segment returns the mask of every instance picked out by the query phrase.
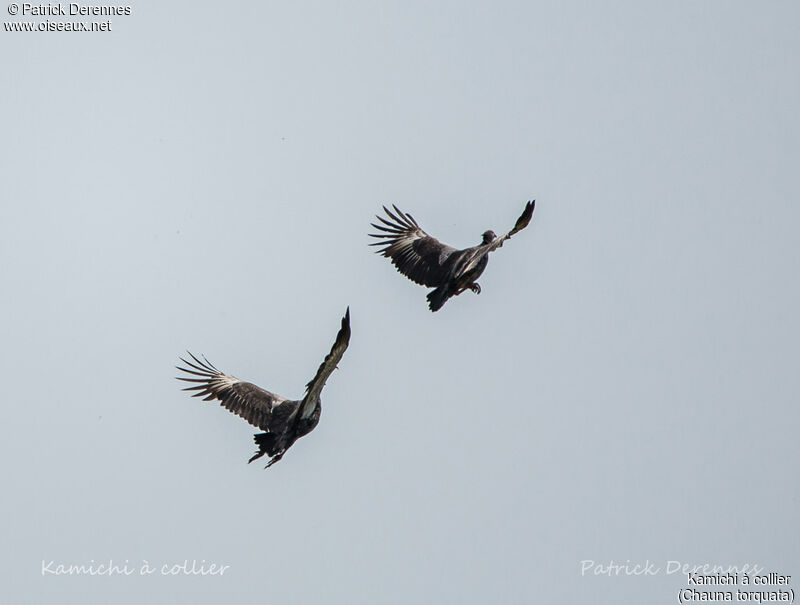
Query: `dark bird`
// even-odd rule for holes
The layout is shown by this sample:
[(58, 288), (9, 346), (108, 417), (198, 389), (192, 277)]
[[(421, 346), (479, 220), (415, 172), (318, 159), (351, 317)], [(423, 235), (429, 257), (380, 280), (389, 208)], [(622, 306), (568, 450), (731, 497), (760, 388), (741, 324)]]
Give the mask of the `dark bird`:
[(340, 361), (348, 346), (351, 333), (349, 307), (348, 307), (335, 341), (329, 353), (321, 364), (312, 380), (307, 383), (305, 395), (302, 400), (292, 401), (252, 384), (220, 372), (204, 356), (202, 361), (189, 352), (193, 362), (180, 358), (187, 367), (175, 366), (180, 370), (194, 377), (177, 377), (182, 381), (199, 384), (182, 389), (188, 391), (199, 391), (193, 397), (204, 397), (204, 401), (218, 399), (224, 407), (265, 432), (255, 434), (254, 439), (259, 450), (250, 458), (249, 463), (265, 455), (271, 457), (266, 469), (280, 460), (288, 449), (301, 437), (312, 431), (318, 424), (321, 412), (320, 394), (327, 380)]
[(482, 233), (482, 243), (476, 246), (461, 250), (443, 244), (423, 231), (413, 217), (393, 205), (394, 213), (384, 206), (388, 219), (377, 215), (380, 224), (370, 223), (373, 227), (384, 233), (368, 234), (381, 240), (370, 244), (374, 246), (385, 246), (376, 252), (390, 259), (399, 272), (418, 284), (435, 289), (427, 295), (431, 312), (440, 309), (449, 298), (460, 294), (468, 288), (477, 294), (482, 291), (477, 281), (487, 266), (489, 253), (502, 246), (504, 242), (529, 224), (533, 214), (535, 201), (529, 201), (514, 227), (507, 233), (498, 238), (491, 229)]

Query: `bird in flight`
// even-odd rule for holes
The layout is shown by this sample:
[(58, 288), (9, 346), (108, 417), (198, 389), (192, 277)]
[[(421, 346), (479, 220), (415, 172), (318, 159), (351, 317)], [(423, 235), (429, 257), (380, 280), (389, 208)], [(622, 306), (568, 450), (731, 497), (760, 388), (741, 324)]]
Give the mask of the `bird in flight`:
[(368, 234), (380, 240), (369, 244), (373, 246), (385, 246), (376, 252), (390, 259), (398, 271), (416, 283), (433, 289), (427, 296), (431, 311), (438, 311), (450, 297), (461, 294), (466, 288), (478, 294), (482, 291), (477, 281), (487, 266), (489, 253), (502, 246), (504, 242), (529, 224), (533, 214), (535, 201), (529, 201), (512, 229), (500, 237), (490, 230), (483, 233), (481, 244), (461, 251), (442, 243), (422, 230), (414, 218), (393, 205), (394, 213), (384, 206), (384, 210), (388, 218), (377, 216), (381, 224), (371, 223), (372, 227), (382, 232)]
[(316, 374), (306, 386), (305, 396), (300, 400), (290, 400), (221, 372), (204, 357), (202, 361), (189, 352), (192, 361), (180, 358), (186, 367), (175, 367), (190, 376), (177, 377), (178, 380), (198, 384), (182, 389), (188, 391), (197, 391), (192, 397), (203, 397), (205, 401), (219, 399), (221, 405), (264, 432), (255, 434), (254, 439), (259, 450), (249, 459), (248, 463), (266, 455), (271, 458), (265, 469), (279, 461), (296, 440), (312, 431), (318, 424), (321, 412), (320, 394), (327, 380), (340, 361), (348, 346), (351, 333), (349, 306), (348, 308), (332, 348), (319, 367)]

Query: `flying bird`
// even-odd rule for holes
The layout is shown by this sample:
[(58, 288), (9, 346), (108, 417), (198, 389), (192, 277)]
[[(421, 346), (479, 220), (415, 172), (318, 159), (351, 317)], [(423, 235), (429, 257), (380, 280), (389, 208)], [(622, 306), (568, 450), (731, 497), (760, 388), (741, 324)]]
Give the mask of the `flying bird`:
[(433, 289), (427, 296), (430, 310), (435, 312), (440, 309), (449, 298), (461, 294), (467, 288), (480, 295), (481, 289), (477, 281), (487, 266), (489, 253), (502, 246), (504, 242), (529, 224), (533, 214), (535, 201), (529, 201), (514, 227), (507, 233), (498, 238), (492, 230), (484, 231), (481, 244), (461, 251), (442, 243), (422, 230), (414, 218), (393, 205), (394, 213), (384, 206), (384, 210), (388, 218), (377, 216), (381, 224), (371, 223), (372, 227), (382, 232), (368, 234), (380, 240), (369, 245), (375, 246), (385, 246), (376, 252), (390, 259), (398, 271), (416, 283)]
[(177, 376), (178, 380), (198, 384), (182, 389), (186, 391), (197, 391), (192, 397), (203, 397), (205, 401), (219, 399), (221, 405), (264, 432), (255, 434), (254, 439), (259, 450), (249, 459), (248, 464), (265, 455), (271, 458), (265, 469), (279, 461), (296, 440), (312, 431), (318, 424), (321, 412), (320, 394), (327, 380), (340, 361), (348, 346), (351, 333), (349, 306), (332, 348), (319, 367), (314, 377), (307, 383), (305, 395), (301, 400), (290, 400), (221, 372), (204, 357), (202, 361), (189, 352), (192, 361), (180, 358), (187, 367), (175, 367), (191, 377)]

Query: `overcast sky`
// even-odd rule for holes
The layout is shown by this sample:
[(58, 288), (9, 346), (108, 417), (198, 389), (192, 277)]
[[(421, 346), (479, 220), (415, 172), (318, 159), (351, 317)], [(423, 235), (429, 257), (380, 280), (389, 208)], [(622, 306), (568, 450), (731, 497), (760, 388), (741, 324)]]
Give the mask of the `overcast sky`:
[[(800, 577), (798, 402), (800, 163), (800, 5), (795, 1), (405, 2), (185, 2), (132, 4), (129, 17), (3, 16), (4, 22), (112, 21), (107, 32), (0, 32), (3, 69), (0, 237), (0, 355), (4, 401), (1, 587), (4, 602), (117, 603), (674, 603), (687, 578), (667, 564), (744, 566)], [(255, 429), (220, 407), (181, 393), (174, 366), (187, 349), (205, 355), (221, 370), (296, 399), (331, 345), (347, 305), (353, 314), (351, 346), (324, 390), (322, 422), (271, 469), (248, 463)], [(538, 201), (531, 225), (491, 256), (479, 296), (467, 291), (432, 315), (425, 293), (367, 247), (369, 223), (384, 204), (397, 203), (438, 239), (460, 248), (476, 245), (483, 230), (508, 231), (530, 198)], [(96, 576), (43, 574), (43, 566), (102, 564), (110, 560), (136, 573)], [(653, 564), (646, 575), (596, 576), (585, 562)], [(185, 561), (228, 566), (222, 575), (163, 575), (162, 569)]]

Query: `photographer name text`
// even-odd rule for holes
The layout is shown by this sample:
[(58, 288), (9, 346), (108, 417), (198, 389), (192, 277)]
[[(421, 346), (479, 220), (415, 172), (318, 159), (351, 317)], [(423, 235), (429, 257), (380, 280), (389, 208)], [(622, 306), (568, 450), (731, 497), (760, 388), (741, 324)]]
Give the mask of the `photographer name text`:
[(8, 8), (8, 13), (13, 15), (20, 14), (24, 16), (125, 16), (131, 15), (131, 6), (107, 5), (100, 6), (92, 5), (84, 5), (77, 3), (33, 4), (29, 3), (22, 3), (21, 6), (17, 4), (11, 4)]

